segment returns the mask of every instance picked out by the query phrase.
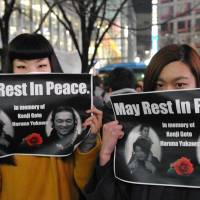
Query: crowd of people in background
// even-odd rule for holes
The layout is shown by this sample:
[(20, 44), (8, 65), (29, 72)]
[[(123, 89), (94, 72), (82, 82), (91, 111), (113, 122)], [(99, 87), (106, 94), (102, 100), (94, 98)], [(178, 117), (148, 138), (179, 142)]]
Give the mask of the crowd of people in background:
[(109, 95), (114, 95), (131, 92), (142, 92), (143, 90), (143, 80), (139, 79), (137, 80), (133, 70), (121, 67), (119, 67), (114, 69), (110, 72), (106, 74), (99, 74), (95, 76), (94, 77), (94, 96), (101, 98), (106, 105), (110, 100)]
[[(110, 72), (106, 85), (101, 76), (94, 76), (94, 103), (96, 106), (85, 112), (89, 113), (93, 113), (82, 125), (91, 127), (91, 134), (77, 149), (72, 156), (65, 159), (50, 157), (21, 156), (17, 155), (13, 156), (8, 160), (3, 158), (0, 163), (0, 199), (5, 200), (21, 200), (26, 199), (33, 200), (37, 199), (46, 200), (76, 200), (80, 199), (93, 200), (152, 200), (196, 200), (200, 194), (200, 189), (157, 186), (130, 184), (118, 180), (114, 177), (113, 166), (113, 153), (115, 146), (119, 140), (123, 138), (124, 134), (122, 125), (114, 119), (114, 114), (111, 106), (110, 99), (110, 95), (133, 93), (147, 91), (152, 91), (178, 89), (188, 89), (200, 87), (200, 56), (193, 48), (188, 45), (178, 45), (174, 44), (165, 47), (155, 54), (146, 70), (144, 80), (136, 80), (134, 72), (124, 68), (117, 68)], [(8, 73), (53, 72), (63, 72), (52, 47), (46, 39), (41, 34), (21, 34), (15, 38), (10, 42), (7, 54), (7, 66), (4, 72)], [(133, 148), (139, 150), (146, 149), (149, 156), (151, 144), (147, 139), (141, 137)], [(133, 172), (138, 161), (136, 153), (130, 162), (130, 166)], [(145, 140), (147, 144), (145, 147), (140, 144), (140, 140)], [(6, 143), (1, 142), (1, 145), (6, 145)], [(4, 124), (0, 123), (2, 129)], [(56, 120), (54, 123), (56, 129)], [(151, 172), (155, 171), (151, 168)]]

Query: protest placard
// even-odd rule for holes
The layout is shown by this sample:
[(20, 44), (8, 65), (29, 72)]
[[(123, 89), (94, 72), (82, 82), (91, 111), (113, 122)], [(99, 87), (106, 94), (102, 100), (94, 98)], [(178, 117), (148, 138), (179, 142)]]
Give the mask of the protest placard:
[(27, 154), (43, 156), (65, 156), (70, 155), (89, 133), (89, 129), (83, 129), (82, 124), (89, 115), (85, 111), (91, 108), (92, 102), (92, 79), (91, 75), (85, 74), (57, 74), (30, 74), (24, 75), (4, 74), (0, 75), (0, 128), (1, 132), (0, 139), (0, 157), (16, 154)]
[(162, 185), (183, 187), (200, 187), (200, 89), (195, 89), (193, 90), (187, 90), (167, 91), (138, 93), (112, 96), (111, 99), (114, 112), (117, 120), (122, 124), (125, 135), (123, 139), (119, 140), (115, 150), (114, 163), (114, 172), (116, 177), (123, 181), (131, 183), (155, 185)]

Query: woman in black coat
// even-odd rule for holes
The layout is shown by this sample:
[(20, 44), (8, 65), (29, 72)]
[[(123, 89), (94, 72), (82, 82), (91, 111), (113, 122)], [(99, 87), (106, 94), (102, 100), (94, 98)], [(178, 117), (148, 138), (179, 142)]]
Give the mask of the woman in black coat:
[[(113, 152), (117, 141), (123, 137), (124, 133), (121, 126), (116, 120), (103, 125), (103, 140), (101, 149), (99, 159), (92, 178), (85, 189), (84, 197), (88, 200), (160, 200), (194, 200), (199, 199), (200, 193), (200, 189), (168, 186), (133, 184), (127, 183), (115, 178), (113, 170)], [(191, 89), (200, 87), (200, 56), (194, 49), (187, 45), (170, 45), (161, 49), (152, 59), (146, 71), (144, 82), (144, 91), (166, 90), (183, 89)]]

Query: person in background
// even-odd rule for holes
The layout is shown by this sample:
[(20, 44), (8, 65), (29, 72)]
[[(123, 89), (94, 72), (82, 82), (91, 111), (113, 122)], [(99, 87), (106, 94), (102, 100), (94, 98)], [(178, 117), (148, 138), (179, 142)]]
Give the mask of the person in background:
[[(93, 107), (85, 112), (90, 113), (94, 113), (83, 124), (84, 127), (91, 127), (91, 133), (87, 139), (82, 143), (70, 157), (63, 158), (49, 157), (40, 157), (28, 155), (15, 155), (8, 159), (1, 159), (0, 172), (0, 188), (1, 186), (0, 197), (1, 200), (34, 200), (38, 199), (43, 200), (78, 200), (80, 195), (80, 190), (82, 190), (89, 179), (97, 156), (99, 151), (100, 144), (97, 135), (101, 126), (102, 116), (102, 112)], [(26, 33), (19, 35), (12, 40), (9, 45), (7, 55), (6, 67), (3, 72), (16, 74), (20, 73), (24, 74), (29, 73), (51, 73), (58, 72), (63, 73), (54, 51), (48, 40), (40, 34), (32, 34)]]
[(104, 89), (103, 82), (99, 76), (97, 75), (95, 76), (93, 76), (93, 92), (94, 96), (93, 94), (94, 103), (97, 108), (101, 110), (103, 108), (104, 104), (103, 105), (103, 100), (105, 93)]
[(114, 115), (111, 104), (110, 100), (110, 96), (113, 95), (129, 93), (134, 93), (136, 92), (134, 88), (135, 88), (135, 84), (136, 80), (134, 73), (130, 70), (125, 68), (114, 68), (116, 69), (112, 70), (109, 76), (109, 92), (105, 95), (104, 100), (105, 104), (103, 112), (104, 113), (104, 117), (103, 118), (104, 122), (112, 121), (114, 119)]
[(94, 91), (94, 96), (101, 98), (104, 98), (105, 93), (104, 89), (103, 82), (99, 76), (97, 75), (93, 77), (94, 89), (93, 87)]
[[(112, 155), (117, 141), (122, 138), (124, 134), (122, 125), (120, 125), (118, 121), (113, 121), (103, 125), (103, 132), (102, 145), (98, 163), (96, 167), (92, 178), (85, 189), (85, 198), (88, 200), (135, 200), (187, 200), (191, 200), (198, 199), (200, 194), (200, 189), (194, 188), (175, 187), (131, 184), (129, 183), (123, 182), (115, 178), (113, 170), (113, 157)], [(144, 91), (153, 91), (181, 89), (191, 89), (200, 87), (200, 56), (193, 48), (186, 44), (180, 45), (173, 44), (163, 48), (153, 56), (145, 74), (144, 83)]]
[(135, 90), (138, 92), (142, 92), (143, 90), (143, 83), (144, 85), (143, 80), (138, 80), (136, 83)]

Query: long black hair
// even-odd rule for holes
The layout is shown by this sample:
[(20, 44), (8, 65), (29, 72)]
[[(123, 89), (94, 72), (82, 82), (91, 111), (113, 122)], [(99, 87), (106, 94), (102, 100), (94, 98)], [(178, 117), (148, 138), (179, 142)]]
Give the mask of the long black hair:
[(127, 88), (135, 88), (136, 78), (135, 79), (135, 75), (131, 70), (124, 68), (120, 67), (118, 68), (114, 68), (116, 69), (112, 70), (109, 76), (109, 85), (112, 90), (113, 91), (122, 89)]
[[(50, 43), (45, 37), (40, 34), (30, 33), (24, 33), (17, 36), (9, 43), (6, 55), (6, 67), (2, 69), (4, 70), (1, 72), (6, 73), (13, 73), (13, 60), (16, 59), (25, 59), (29, 60), (34, 59), (44, 58), (48, 57), (50, 62), (51, 70), (51, 72), (63, 72), (56, 55), (51, 44)], [(15, 165), (15, 161), (13, 156), (8, 156), (10, 157), (1, 158), (0, 160), (0, 164), (8, 164)]]
[(51, 72), (63, 72), (56, 55), (51, 44), (50, 43), (43, 35), (34, 33), (24, 33), (17, 36), (9, 43), (6, 56), (6, 66), (3, 70), (4, 73), (13, 73), (13, 60), (16, 59), (24, 59), (28, 60), (35, 59), (44, 58), (48, 57), (50, 62), (51, 68)]

